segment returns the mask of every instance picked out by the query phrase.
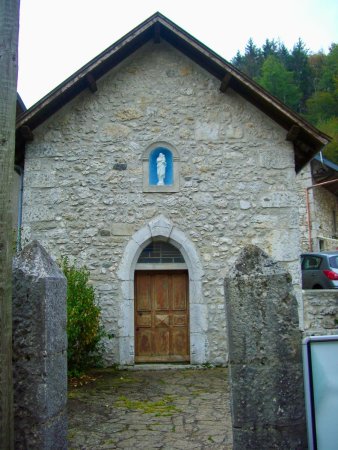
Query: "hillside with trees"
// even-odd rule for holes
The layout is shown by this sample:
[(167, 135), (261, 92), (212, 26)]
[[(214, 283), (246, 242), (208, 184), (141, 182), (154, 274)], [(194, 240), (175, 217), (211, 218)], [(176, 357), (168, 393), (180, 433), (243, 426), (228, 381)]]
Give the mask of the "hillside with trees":
[(257, 47), (250, 38), (242, 55), (239, 51), (231, 62), (240, 70), (245, 73), (299, 114), (319, 129), (333, 138), (332, 142), (324, 150), (324, 156), (338, 164), (338, 44), (333, 42), (327, 54), (323, 52), (311, 53), (300, 38), (290, 52), (283, 43), (279, 41), (267, 39), (261, 48)]

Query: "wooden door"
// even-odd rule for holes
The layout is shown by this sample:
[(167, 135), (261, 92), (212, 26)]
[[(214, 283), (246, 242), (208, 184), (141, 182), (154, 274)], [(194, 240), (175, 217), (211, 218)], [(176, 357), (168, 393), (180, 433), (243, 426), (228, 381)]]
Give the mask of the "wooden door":
[(189, 349), (188, 276), (187, 271), (136, 271), (135, 276), (135, 362), (167, 362), (190, 361)]

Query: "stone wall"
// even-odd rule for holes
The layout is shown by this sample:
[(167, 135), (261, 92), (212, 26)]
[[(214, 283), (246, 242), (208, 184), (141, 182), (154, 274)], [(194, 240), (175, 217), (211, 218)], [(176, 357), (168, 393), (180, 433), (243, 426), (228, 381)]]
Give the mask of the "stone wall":
[[(200, 300), (205, 337), (203, 344), (204, 360), (214, 363), (225, 363), (227, 355), (223, 279), (242, 248), (249, 243), (258, 245), (292, 273), (294, 286), (299, 289), (299, 231), (293, 148), (285, 138), (285, 131), (229, 88), (225, 94), (220, 92), (220, 82), (169, 45), (149, 43), (99, 81), (97, 93), (84, 92), (36, 130), (34, 141), (27, 146), (25, 167), (24, 236), (25, 240), (38, 239), (55, 258), (65, 255), (73, 256), (79, 264), (87, 264), (102, 309), (105, 328), (117, 337), (107, 343), (107, 362), (120, 361), (120, 351), (125, 331), (121, 305), (126, 297), (118, 272), (124, 252), (134, 234), (161, 215), (167, 218), (195, 247), (203, 273)], [(179, 190), (175, 192), (145, 192), (143, 188), (143, 156), (146, 150), (157, 142), (166, 142), (176, 149), (179, 159)]]
[(304, 336), (317, 335), (327, 335), (338, 334), (338, 290), (303, 290), (304, 316)]
[(328, 240), (337, 236), (337, 231), (336, 227), (338, 223), (338, 218), (337, 214), (338, 210), (337, 199), (335, 195), (323, 187), (314, 188), (314, 219), (313, 226), (315, 235), (314, 236), (317, 240), (319, 250), (319, 241), (322, 237), (329, 238), (327, 241), (323, 239), (323, 249), (329, 250), (333, 250), (337, 249), (338, 240), (337, 242)]
[[(327, 250), (335, 250), (338, 243), (331, 239), (337, 235), (338, 231), (336, 228), (338, 225), (338, 208), (336, 196), (324, 187), (318, 187), (309, 190), (309, 197), (311, 224), (312, 251), (319, 251), (321, 248)], [(299, 199), (300, 223), (301, 248), (303, 252), (309, 251), (309, 235), (307, 219), (306, 200), (306, 188), (315, 184), (312, 178), (310, 163), (297, 175), (297, 184)], [(320, 247), (320, 238), (329, 238), (322, 243), (322, 247)], [(333, 219), (335, 215), (336, 220)]]
[[(301, 252), (309, 252), (309, 237), (308, 222), (306, 202), (306, 188), (312, 185), (311, 167), (308, 163), (297, 176), (296, 181), (297, 188), (298, 192), (299, 210), (299, 226), (300, 232)], [(309, 190), (309, 196), (310, 210), (313, 211), (314, 207), (313, 190)]]

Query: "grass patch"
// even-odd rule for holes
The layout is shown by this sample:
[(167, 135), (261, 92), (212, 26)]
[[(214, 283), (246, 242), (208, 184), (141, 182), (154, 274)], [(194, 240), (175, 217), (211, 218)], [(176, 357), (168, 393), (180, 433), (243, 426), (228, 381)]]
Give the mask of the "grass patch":
[(78, 397), (78, 393), (73, 391), (68, 391), (68, 398), (70, 399), (74, 399)]
[(207, 362), (202, 364), (202, 368), (207, 369), (211, 369), (215, 367), (211, 364), (212, 363)]
[(193, 391), (190, 393), (194, 396), (198, 396), (203, 394), (207, 394), (209, 392), (203, 389), (198, 389)]
[(149, 401), (131, 400), (124, 396), (119, 397), (114, 406), (124, 408), (131, 410), (139, 410), (146, 414), (153, 414), (156, 416), (171, 416), (175, 413), (180, 412), (180, 411), (176, 406), (172, 404), (173, 400), (173, 397), (169, 395), (158, 401)]
[(104, 440), (103, 445), (116, 445), (116, 441), (113, 439), (109, 439), (105, 441)]
[(129, 377), (125, 377), (121, 376), (120, 377), (112, 378), (108, 381), (113, 385), (119, 385), (123, 384), (134, 383), (138, 382), (138, 380), (134, 378)]

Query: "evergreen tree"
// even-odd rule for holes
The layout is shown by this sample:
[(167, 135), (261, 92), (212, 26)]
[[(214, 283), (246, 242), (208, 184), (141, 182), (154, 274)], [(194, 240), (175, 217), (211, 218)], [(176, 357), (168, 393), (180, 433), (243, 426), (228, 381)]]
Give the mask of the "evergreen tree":
[(306, 118), (325, 133), (332, 137), (332, 142), (326, 148), (324, 153), (327, 158), (338, 164), (338, 44), (332, 44), (329, 53), (320, 59), (318, 64), (317, 77), (320, 79), (316, 81), (318, 89), (308, 100), (306, 104), (307, 107)]
[(336, 81), (335, 81), (338, 77), (338, 44), (332, 44), (330, 48), (329, 52), (324, 61), (323, 70), (321, 78), (319, 84), (319, 89), (323, 91), (333, 92), (337, 89), (336, 86)]
[(238, 51), (232, 62), (237, 67), (290, 107), (299, 113), (321, 130), (334, 139), (325, 149), (324, 155), (338, 164), (338, 43), (333, 43), (327, 55), (321, 52), (311, 55), (301, 38), (294, 46), (291, 53), (282, 42), (266, 39), (261, 49), (256, 47), (252, 39), (249, 39), (244, 55)]
[(326, 56), (323, 52), (324, 51), (321, 51), (315, 54), (309, 55), (308, 60), (311, 72), (311, 80), (312, 88), (313, 92), (317, 92), (319, 89), (319, 84), (321, 79)]
[(236, 66), (238, 67), (241, 63), (243, 58), (239, 50), (238, 50), (235, 57), (233, 59), (232, 57), (231, 63)]
[(267, 58), (262, 67), (262, 76), (256, 79), (257, 82), (271, 93), (282, 101), (291, 108), (295, 108), (298, 106), (301, 96), (300, 91), (294, 81), (292, 72), (288, 71), (283, 64), (279, 62), (276, 56), (271, 55)]
[(266, 39), (266, 40), (262, 47), (262, 53), (265, 61), (268, 57), (272, 55), (276, 56), (276, 55), (278, 51), (278, 46), (277, 42), (273, 39), (272, 40)]
[(240, 70), (249, 76), (249, 77), (254, 78), (259, 76), (262, 63), (263, 59), (262, 50), (258, 49), (251, 38), (250, 38), (245, 48), (245, 54), (242, 56), (238, 51), (235, 57), (232, 61), (235, 66)]
[(306, 117), (311, 123), (316, 124), (325, 121), (331, 117), (338, 114), (338, 107), (337, 98), (335, 98), (335, 95), (329, 92), (321, 91), (317, 91), (308, 100), (306, 104), (307, 108)]
[(291, 54), (290, 61), (288, 67), (294, 74), (294, 79), (302, 95), (299, 104), (296, 109), (299, 112), (305, 112), (305, 101), (309, 98), (313, 91), (311, 81), (311, 71), (310, 66), (308, 60), (308, 51), (305, 46), (305, 45), (300, 38), (294, 46)]
[(290, 54), (284, 43), (280, 42), (278, 43), (277, 56), (279, 61), (287, 68), (289, 67), (290, 63)]

